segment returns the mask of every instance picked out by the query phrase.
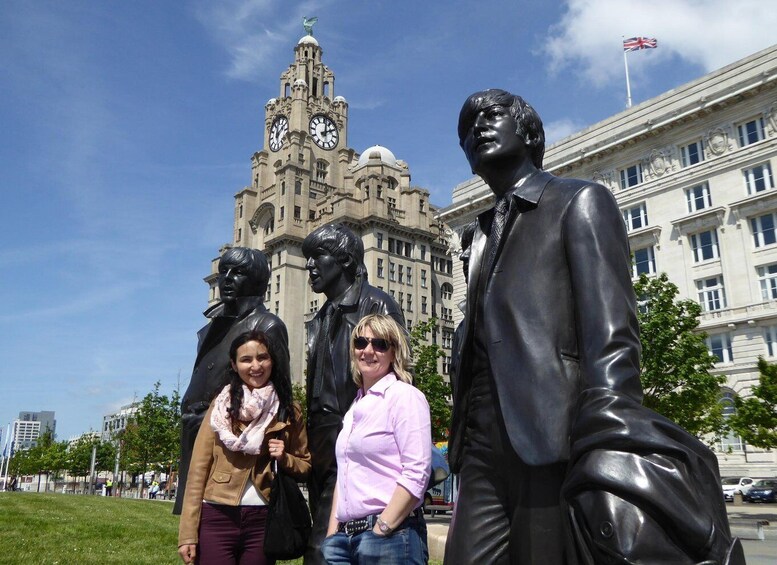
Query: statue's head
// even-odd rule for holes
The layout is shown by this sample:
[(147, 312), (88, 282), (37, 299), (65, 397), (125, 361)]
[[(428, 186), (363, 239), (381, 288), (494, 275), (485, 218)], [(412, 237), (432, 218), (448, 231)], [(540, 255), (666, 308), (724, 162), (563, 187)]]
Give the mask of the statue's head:
[(543, 159), (545, 148), (545, 137), (542, 122), (535, 110), (519, 96), (510, 93), (499, 89), (490, 89), (472, 94), (464, 103), (460, 112), (458, 126), (458, 132), (460, 143), (473, 167), (473, 172), (478, 173), (473, 148), (468, 146), (467, 139), (476, 124), (486, 115), (488, 110), (496, 107), (506, 110), (514, 123), (514, 134), (521, 138), (533, 165), (538, 169), (542, 168)]
[(270, 277), (270, 270), (268, 262), (264, 254), (259, 250), (242, 247), (234, 247), (225, 251), (220, 259), (218, 269), (218, 285), (221, 301), (227, 304), (232, 304), (238, 297), (255, 296), (264, 297)]
[(307, 260), (306, 267), (309, 273), (311, 286), (315, 292), (323, 292), (329, 299), (340, 295), (360, 276), (366, 279), (366, 270), (363, 263), (364, 257), (364, 248), (361, 239), (343, 224), (327, 224), (315, 230), (306, 237), (302, 245), (302, 251)]

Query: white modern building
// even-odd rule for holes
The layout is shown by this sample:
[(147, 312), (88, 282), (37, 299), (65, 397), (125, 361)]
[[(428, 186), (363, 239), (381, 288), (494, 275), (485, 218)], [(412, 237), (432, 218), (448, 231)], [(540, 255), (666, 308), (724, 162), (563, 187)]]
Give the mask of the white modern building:
[(130, 417), (134, 415), (138, 411), (139, 403), (135, 402), (121, 407), (117, 412), (110, 414), (104, 416), (101, 434), (102, 441), (109, 441), (119, 432), (126, 428), (127, 423)]
[(14, 451), (24, 450), (36, 446), (38, 438), (49, 429), (53, 435), (56, 431), (56, 426), (55, 413), (52, 411), (42, 411), (38, 412), (24, 411), (19, 413), (18, 419), (14, 421), (13, 442), (13, 447)]
[[(611, 117), (546, 148), (545, 169), (559, 176), (592, 179), (611, 189), (623, 211), (632, 250), (634, 275), (666, 272), (683, 297), (697, 300), (703, 308), (700, 328), (708, 334), (708, 347), (720, 359), (713, 371), (727, 377), (721, 397), (727, 411), (734, 410), (732, 399), (737, 395), (748, 395), (750, 387), (758, 382), (757, 360), (760, 356), (777, 363), (777, 195), (773, 172), (777, 166), (777, 47), (776, 45)], [(716, 446), (723, 475), (777, 476), (777, 453), (745, 446), (739, 438), (732, 435)], [(440, 211), (437, 217), (458, 231), (492, 204), (492, 193), (477, 176), (454, 188), (453, 204)], [(464, 283), (455, 278), (455, 298), (463, 298)]]

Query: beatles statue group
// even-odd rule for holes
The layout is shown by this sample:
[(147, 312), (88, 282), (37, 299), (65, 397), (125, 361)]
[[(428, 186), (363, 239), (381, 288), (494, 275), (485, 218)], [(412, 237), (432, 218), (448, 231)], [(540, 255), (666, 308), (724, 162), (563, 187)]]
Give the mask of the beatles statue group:
[[(460, 484), (445, 551), (445, 564), (584, 565), (631, 564), (744, 565), (741, 543), (730, 533), (716, 459), (706, 446), (672, 422), (641, 405), (639, 334), (628, 241), (622, 216), (610, 190), (594, 182), (556, 177), (542, 170), (545, 144), (543, 125), (535, 110), (519, 96), (495, 89), (474, 93), (463, 103), (458, 122), (458, 139), (474, 174), (482, 178), (494, 194), (494, 205), (465, 229), (463, 257), (467, 284), (464, 318), (455, 334), (451, 373), (453, 400), (448, 461)], [(368, 283), (361, 238), (343, 224), (328, 224), (309, 233), (302, 246), (312, 289), (327, 299), (310, 324), (307, 361), (307, 432), (313, 467), (307, 488), (314, 526), (304, 563), (321, 564), (319, 546), (326, 533), (336, 478), (335, 440), (357, 389), (350, 375), (349, 342), (352, 329), (367, 313), (386, 313), (404, 325), (403, 313), (391, 296)], [(262, 304), (271, 271), (262, 252), (235, 246), (221, 255), (218, 277), (220, 302), (205, 312), (210, 321), (200, 332), (192, 377), (182, 402), (181, 460), (177, 502), (183, 500), (188, 464), (197, 431), (214, 393), (224, 387), (229, 345), (235, 336), (254, 328), (266, 332), (277, 350), (273, 358), (289, 360), (286, 325)]]

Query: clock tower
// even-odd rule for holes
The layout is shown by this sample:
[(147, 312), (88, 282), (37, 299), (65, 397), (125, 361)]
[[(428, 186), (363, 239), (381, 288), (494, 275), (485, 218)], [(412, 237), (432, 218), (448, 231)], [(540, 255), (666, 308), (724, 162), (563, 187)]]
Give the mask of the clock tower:
[[(322, 50), (315, 38), (309, 34), (300, 39), (294, 49), (294, 62), (281, 74), (278, 96), (266, 102), (263, 126), (263, 148), (251, 157), (251, 184), (235, 194), (234, 236), (230, 245), (257, 248), (266, 254), (272, 270), (265, 303), (268, 309), (283, 319), (288, 329), (293, 382), (305, 382), (306, 325), (327, 298), (310, 290), (301, 243), (307, 235), (322, 224), (343, 222), (364, 240), (365, 262), (370, 283), (392, 294), (403, 309), (407, 321), (450, 317), (450, 322), (442, 321), (443, 330), (453, 332), (452, 303), (443, 312), (439, 297), (452, 295), (451, 262), (447, 257), (442, 224), (433, 219), (434, 208), (428, 202), (429, 191), (411, 186), (408, 166), (384, 147), (373, 146), (360, 155), (348, 146), (348, 105), (344, 97), (335, 95), (335, 75), (322, 61)], [(210, 301), (217, 300), (215, 259), (212, 274), (205, 279), (211, 287)]]

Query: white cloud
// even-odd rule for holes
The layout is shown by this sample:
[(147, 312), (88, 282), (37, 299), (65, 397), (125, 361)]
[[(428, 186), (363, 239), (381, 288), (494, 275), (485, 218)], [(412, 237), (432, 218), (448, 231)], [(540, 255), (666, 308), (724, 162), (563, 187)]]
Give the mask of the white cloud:
[[(304, 35), (302, 24), (303, 16), (312, 16), (321, 6), (330, 3), (326, 1), (308, 1), (297, 3), (288, 2), (280, 3), (273, 0), (223, 0), (219, 2), (201, 2), (196, 12), (198, 20), (228, 52), (231, 60), (226, 73), (229, 77), (238, 79), (263, 81), (262, 71), (276, 65), (282, 50), (287, 50), (289, 45)], [(273, 27), (268, 26), (268, 22), (273, 22)]]
[(546, 139), (546, 147), (570, 135), (579, 131), (585, 127), (585, 124), (574, 120), (563, 118), (565, 119), (558, 120), (544, 124), (545, 135)]
[(542, 50), (550, 59), (552, 73), (568, 68), (574, 69), (582, 78), (598, 87), (608, 86), (614, 80), (621, 81), (623, 72), (622, 38), (637, 36), (654, 37), (658, 39), (658, 48), (647, 53), (640, 52), (641, 57), (630, 57), (628, 65), (654, 66), (675, 58), (701, 66), (705, 73), (712, 71), (774, 44), (774, 31), (777, 27), (777, 13), (772, 2), (760, 0), (655, 0), (648, 2), (637, 0), (567, 0), (567, 9), (560, 22), (550, 29), (550, 38)]

